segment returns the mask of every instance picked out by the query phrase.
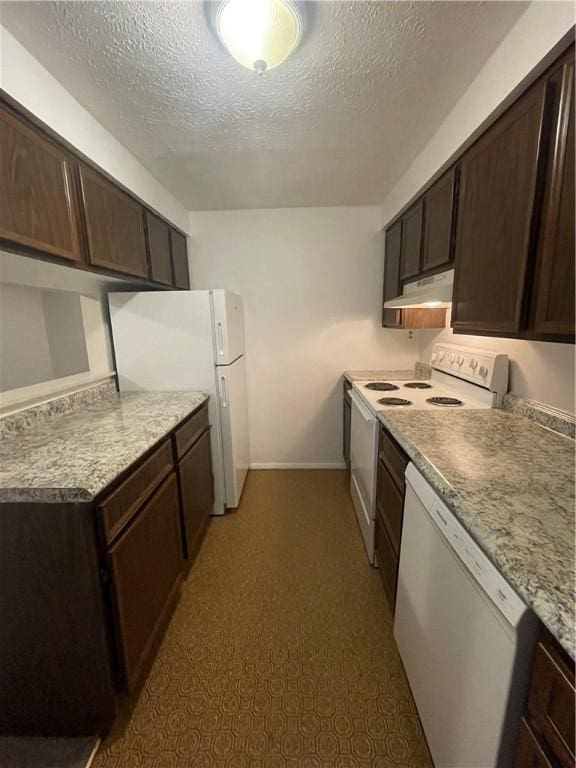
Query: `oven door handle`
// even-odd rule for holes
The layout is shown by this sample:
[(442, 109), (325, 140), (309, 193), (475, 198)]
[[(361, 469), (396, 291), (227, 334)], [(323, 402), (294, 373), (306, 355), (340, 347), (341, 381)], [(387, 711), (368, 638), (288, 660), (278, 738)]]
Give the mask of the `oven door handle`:
[(359, 395), (353, 390), (350, 390), (350, 396), (353, 403), (357, 410), (358, 410), (365, 421), (374, 421), (375, 417), (373, 413), (367, 408), (361, 400)]

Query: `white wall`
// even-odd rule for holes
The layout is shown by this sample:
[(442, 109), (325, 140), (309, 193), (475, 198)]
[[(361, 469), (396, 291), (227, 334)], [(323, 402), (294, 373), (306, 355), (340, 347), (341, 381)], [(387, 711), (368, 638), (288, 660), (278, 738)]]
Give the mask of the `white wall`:
[(417, 358), (418, 340), (408, 340), (406, 332), (382, 330), (380, 316), (383, 264), (383, 234), (379, 231), (378, 208), (362, 207), (354, 208), (311, 208), (191, 213), (192, 253), (192, 279), (198, 288), (222, 287), (242, 294), (245, 303), (252, 461), (257, 464), (340, 464), (342, 460), (341, 443), (342, 373), (346, 368), (412, 368)]
[(390, 192), (381, 207), (381, 225), (385, 226), (396, 214), (449, 159), (468, 138), (561, 39), (573, 27), (575, 17), (574, 4), (570, 2), (532, 2), (491, 56), (435, 133), (415, 159), (406, 173)]

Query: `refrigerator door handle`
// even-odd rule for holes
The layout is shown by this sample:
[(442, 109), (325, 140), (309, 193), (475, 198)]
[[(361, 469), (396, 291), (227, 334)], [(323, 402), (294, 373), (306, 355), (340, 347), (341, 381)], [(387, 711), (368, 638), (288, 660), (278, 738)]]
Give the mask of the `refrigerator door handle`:
[(223, 326), (222, 322), (217, 322), (217, 334), (218, 354), (222, 357), (224, 354), (224, 349), (223, 330)]
[(221, 401), (223, 409), (228, 407), (228, 401), (226, 387), (226, 380), (224, 376), (222, 376), (221, 379)]

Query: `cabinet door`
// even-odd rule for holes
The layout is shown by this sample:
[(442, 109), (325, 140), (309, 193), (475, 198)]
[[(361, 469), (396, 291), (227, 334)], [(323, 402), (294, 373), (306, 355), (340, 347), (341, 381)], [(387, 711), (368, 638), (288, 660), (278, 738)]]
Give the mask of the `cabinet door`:
[(422, 272), (447, 265), (452, 262), (452, 248), (453, 216), (455, 189), (455, 170), (451, 169), (434, 184), (427, 192), (425, 198), (425, 216), (422, 261)]
[(403, 281), (410, 278), (414, 278), (421, 272), (422, 233), (423, 225), (423, 201), (418, 201), (402, 218), (402, 233), (401, 280)]
[(206, 430), (180, 462), (178, 468), (180, 488), (185, 547), (185, 555), (189, 562), (193, 560), (201, 544), (206, 528), (206, 524), (214, 503), (214, 496), (211, 451), (210, 431)]
[(452, 325), (457, 332), (517, 335), (523, 324), (526, 282), (530, 258), (533, 251), (532, 235), (533, 211), (537, 191), (541, 136), (545, 104), (545, 82), (539, 81), (516, 102), (473, 146), (464, 156), (460, 169), (460, 182), (455, 253), (455, 278)]
[(171, 246), (173, 269), (174, 283), (175, 287), (186, 290), (190, 288), (187, 245), (187, 238), (175, 230), (171, 229)]
[(146, 214), (146, 224), (148, 249), (150, 265), (150, 276), (154, 281), (168, 285), (173, 285), (172, 265), (170, 241), (170, 230), (169, 226), (155, 215), (147, 211)]
[(534, 290), (534, 334), (539, 335), (553, 335), (573, 340), (575, 328), (574, 322), (575, 306), (575, 127), (573, 47), (564, 63), (549, 79), (553, 90), (557, 116), (554, 125), (548, 165), (543, 218), (541, 228), (538, 267), (536, 272)]
[[(384, 288), (383, 289), (383, 303), (390, 299), (396, 298), (400, 292), (400, 267), (402, 232), (402, 225), (400, 220), (386, 231), (385, 238)], [(389, 327), (397, 328), (401, 327), (401, 312), (398, 310), (383, 308), (382, 317), (382, 326)]]
[(552, 768), (552, 764), (548, 760), (547, 756), (542, 747), (538, 742), (527, 722), (523, 719), (520, 725), (516, 749), (514, 768)]
[(97, 172), (81, 164), (80, 176), (87, 234), (89, 263), (93, 265), (139, 277), (148, 277), (148, 271), (144, 224), (144, 210), (141, 205)]
[(377, 507), (388, 536), (390, 542), (397, 556), (399, 557), (402, 531), (404, 498), (392, 480), (392, 477), (384, 465), (379, 459), (377, 473)]
[(66, 152), (4, 108), (0, 107), (0, 238), (13, 243), (76, 262), (81, 259), (78, 232), (76, 199), (74, 194), (71, 162)]
[(549, 642), (539, 642), (535, 649), (528, 707), (529, 719), (542, 740), (547, 744), (561, 766), (569, 768), (575, 765), (575, 722), (576, 714), (574, 670), (569, 668), (561, 658), (553, 643)]
[(375, 518), (375, 547), (377, 562), (381, 578), (385, 593), (391, 612), (394, 614), (397, 588), (398, 564), (398, 559), (391, 544), (379, 511), (377, 510)]
[(126, 685), (129, 691), (133, 690), (146, 671), (176, 602), (181, 581), (182, 553), (177, 485), (175, 475), (171, 474), (141, 511), (126, 531), (108, 552), (108, 559), (112, 580), (112, 586), (118, 642)]

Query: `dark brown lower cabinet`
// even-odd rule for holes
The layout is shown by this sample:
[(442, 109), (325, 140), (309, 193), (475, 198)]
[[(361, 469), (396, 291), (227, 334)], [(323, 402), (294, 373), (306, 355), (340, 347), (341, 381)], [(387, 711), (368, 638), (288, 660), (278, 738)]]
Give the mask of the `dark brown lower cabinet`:
[(527, 706), (518, 737), (514, 768), (539, 768), (543, 767), (564, 768), (572, 768), (575, 764), (575, 726), (576, 714), (575, 701), (576, 697), (574, 663), (554, 639), (548, 633), (543, 631), (543, 638), (536, 644)]
[(123, 677), (128, 691), (132, 691), (148, 668), (160, 637), (175, 605), (182, 578), (182, 546), (180, 528), (178, 494), (175, 474), (171, 473), (108, 553), (116, 629)]
[(402, 530), (405, 487), (404, 473), (408, 462), (408, 457), (384, 427), (380, 427), (377, 478), (375, 545), (378, 564), (386, 596), (393, 613), (395, 607), (397, 580)]
[(523, 719), (520, 725), (518, 739), (515, 768), (553, 768), (552, 764), (541, 746), (538, 742), (528, 723)]
[(88, 736), (107, 730), (115, 718), (116, 706), (105, 602), (95, 541), (92, 505), (72, 503), (26, 503), (0, 504), (0, 736)]
[(398, 559), (386, 532), (386, 528), (379, 510), (377, 510), (375, 532), (375, 549), (377, 558), (377, 562), (385, 593), (391, 611), (394, 612), (395, 606), (397, 585), (398, 563)]
[(0, 735), (59, 736), (104, 735), (114, 722), (119, 694), (137, 692), (150, 666), (177, 601), (184, 573), (185, 554), (198, 551), (212, 505), (213, 487), (207, 401), (91, 502), (73, 503), (0, 503)]
[(178, 465), (178, 473), (181, 503), (183, 534), (186, 561), (191, 566), (202, 542), (214, 501), (210, 431), (208, 427), (183, 457)]

